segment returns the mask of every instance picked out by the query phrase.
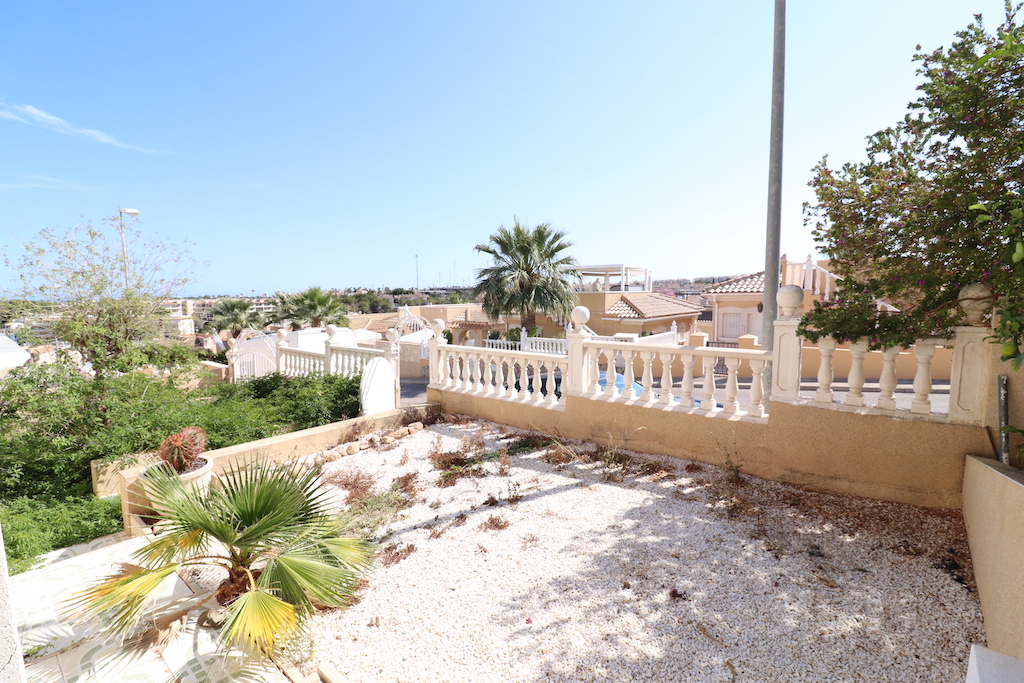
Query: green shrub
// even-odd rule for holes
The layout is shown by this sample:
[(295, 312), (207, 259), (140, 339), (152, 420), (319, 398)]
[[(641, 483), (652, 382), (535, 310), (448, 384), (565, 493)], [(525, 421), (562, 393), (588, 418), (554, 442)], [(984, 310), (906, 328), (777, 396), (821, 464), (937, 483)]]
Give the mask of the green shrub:
[[(116, 530), (120, 516), (107, 513), (106, 503), (91, 503), (90, 460), (102, 458), (112, 459), (156, 449), (165, 437), (194, 424), (208, 432), (208, 449), (220, 448), (357, 416), (359, 378), (309, 376), (292, 380), (275, 374), (238, 385), (220, 385), (200, 391), (191, 391), (172, 378), (154, 378), (136, 372), (98, 380), (85, 378), (70, 366), (55, 364), (19, 368), (0, 381), (0, 506), (5, 536), (14, 535), (7, 543), (11, 566), (51, 549), (87, 540)], [(42, 518), (53, 522), (52, 529), (39, 522)]]
[(311, 375), (290, 379), (275, 373), (245, 382), (246, 391), (254, 398), (268, 400), (278, 409), (280, 419), (297, 429), (313, 427), (358, 416), (359, 409), (359, 391), (360, 377), (325, 376)]
[(0, 518), (10, 573), (15, 574), (32, 568), (41, 554), (87, 541), (119, 531), (121, 527), (121, 507), (119, 498), (99, 499), (91, 496), (69, 497), (61, 499), (33, 499), (22, 497), (0, 504)]

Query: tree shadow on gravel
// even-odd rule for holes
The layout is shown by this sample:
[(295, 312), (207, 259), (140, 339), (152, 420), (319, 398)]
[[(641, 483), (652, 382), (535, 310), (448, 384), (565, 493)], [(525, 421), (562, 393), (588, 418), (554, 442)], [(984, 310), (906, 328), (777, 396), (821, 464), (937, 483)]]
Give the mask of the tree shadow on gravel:
[[(578, 535), (559, 558), (565, 569), (534, 589), (510, 597), (503, 605), (503, 617), (513, 632), (508, 644), (519, 667), (535, 681), (782, 681), (806, 677), (810, 680), (958, 680), (964, 678), (970, 643), (984, 640), (961, 522), (957, 513), (814, 493), (701, 464), (693, 474), (682, 472), (657, 481), (625, 472), (622, 481), (589, 481), (589, 486), (646, 491), (646, 503), (619, 511), (612, 522), (600, 528), (581, 519), (550, 522), (577, 526)], [(551, 471), (549, 465), (527, 457), (516, 462), (516, 467)]]

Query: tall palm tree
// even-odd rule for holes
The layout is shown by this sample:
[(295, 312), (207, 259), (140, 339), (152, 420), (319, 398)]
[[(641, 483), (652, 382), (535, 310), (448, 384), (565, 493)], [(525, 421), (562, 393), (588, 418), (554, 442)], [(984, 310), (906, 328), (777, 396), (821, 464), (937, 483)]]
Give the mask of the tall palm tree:
[(230, 331), (233, 338), (238, 338), (244, 329), (262, 329), (265, 324), (263, 315), (256, 311), (251, 310), (251, 305), (247, 300), (241, 299), (224, 298), (218, 301), (210, 310), (210, 324), (214, 329)]
[(517, 217), (511, 229), (502, 226), (489, 238), (489, 242), (476, 245), (474, 249), (494, 258), (491, 266), (477, 270), (478, 281), (473, 291), (474, 296), (482, 296), (483, 311), (493, 320), (504, 314), (519, 314), (522, 327), (528, 330), (534, 327), (537, 313), (566, 317), (577, 303), (577, 297), (572, 285), (582, 278), (574, 258), (562, 253), (573, 244), (564, 240), (565, 233), (553, 230), (547, 222), (531, 228), (520, 224)]
[(336, 294), (315, 286), (294, 294), (278, 293), (274, 317), (277, 322), (289, 321), (293, 329), (301, 329), (305, 327), (322, 327), (329, 324), (347, 326), (349, 322), (345, 313), (348, 305)]
[(228, 571), (215, 596), (228, 612), (220, 634), (223, 645), (254, 655), (271, 655), (283, 648), (300, 629), (303, 618), (313, 613), (317, 604), (337, 606), (349, 603), (359, 573), (370, 565), (370, 550), (362, 540), (345, 538), (345, 520), (331, 513), (331, 504), (319, 482), (319, 468), (282, 467), (252, 462), (226, 473), (221, 490), (198, 491), (189, 488), (169, 469), (147, 476), (147, 488), (152, 492), (154, 512), (167, 523), (164, 532), (134, 554), (141, 566), (125, 565), (122, 571), (74, 595), (67, 606), (78, 615), (94, 617), (103, 630), (124, 637), (142, 629), (147, 600), (166, 578), (188, 566), (216, 566)]

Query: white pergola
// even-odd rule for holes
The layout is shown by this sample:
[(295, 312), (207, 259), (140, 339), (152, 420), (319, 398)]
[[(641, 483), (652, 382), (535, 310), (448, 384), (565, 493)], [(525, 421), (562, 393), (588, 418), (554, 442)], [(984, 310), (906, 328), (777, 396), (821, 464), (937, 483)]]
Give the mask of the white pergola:
[[(621, 264), (604, 265), (580, 266), (578, 269), (582, 276), (585, 284), (589, 278), (597, 278), (603, 281), (600, 291), (608, 292), (613, 291), (628, 291), (630, 283), (641, 282), (643, 287), (643, 291), (652, 291), (652, 275), (650, 270), (644, 267)], [(619, 286), (617, 290), (612, 289), (615, 285)]]

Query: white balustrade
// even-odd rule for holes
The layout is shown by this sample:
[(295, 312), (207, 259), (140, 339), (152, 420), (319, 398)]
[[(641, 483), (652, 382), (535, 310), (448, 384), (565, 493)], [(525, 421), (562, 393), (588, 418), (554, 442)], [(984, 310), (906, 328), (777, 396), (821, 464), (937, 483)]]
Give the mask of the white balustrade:
[[(897, 386), (897, 359), (901, 351), (900, 347), (891, 347), (881, 350), (881, 368), (878, 378), (878, 392), (875, 406), (867, 403), (864, 390), (866, 382), (865, 370), (869, 344), (865, 338), (849, 344), (849, 372), (846, 378), (847, 390), (842, 404), (856, 408), (867, 407), (882, 411), (896, 413), (905, 413), (909, 411), (898, 409), (895, 393)], [(954, 340), (930, 338), (918, 341), (912, 348), (915, 364), (913, 387), (914, 396), (910, 404), (910, 414), (932, 415), (932, 395), (934, 388), (932, 380), (932, 364), (938, 346), (953, 346)], [(813, 402), (834, 404), (834, 374), (836, 343), (831, 337), (822, 337), (818, 343), (820, 360)]]
[(552, 338), (528, 337), (522, 350), (526, 352), (551, 354), (558, 355), (567, 355), (567, 343), (565, 339)]
[(361, 373), (365, 365), (374, 357), (385, 357), (388, 353), (384, 350), (334, 346), (329, 346), (324, 353), (278, 345), (278, 371), (289, 378), (312, 374), (334, 374), (346, 376), (354, 376)]
[[(928, 415), (930, 419), (975, 420), (979, 410), (975, 395), (960, 387), (964, 383), (958, 374), (950, 384), (967, 398), (958, 409), (968, 417), (932, 414), (932, 365), (938, 346), (954, 347), (953, 373), (962, 373), (964, 349), (985, 345), (983, 328), (959, 328), (977, 333), (969, 340), (924, 339), (912, 347), (915, 369), (910, 409), (897, 410), (897, 366), (901, 348), (887, 348), (869, 362), (868, 340), (861, 340), (839, 350), (833, 337), (822, 337), (817, 344), (820, 360), (810, 394), (801, 396), (803, 340), (795, 334), (796, 320), (791, 318), (799, 303), (788, 296), (787, 312), (777, 322), (775, 351), (646, 343), (647, 338), (598, 336), (581, 327), (564, 339), (528, 338), (529, 351), (505, 348), (517, 343), (490, 339), (485, 347), (453, 346), (440, 339), (430, 340), (430, 387), (549, 407), (563, 403), (562, 390), (580, 398), (712, 416), (741, 416), (766, 421), (768, 404), (764, 385), (767, 363), (774, 360), (772, 401), (824, 403), (835, 407), (837, 390), (845, 408), (876, 413)], [(280, 344), (281, 357), (289, 372), (300, 373), (318, 369), (319, 354), (295, 351)], [(724, 359), (725, 377), (714, 372), (719, 359)], [(848, 375), (836, 385), (836, 366)], [(435, 321), (436, 335), (443, 329), (443, 321)], [(551, 352), (559, 347), (567, 349), (565, 355)], [(874, 406), (867, 400), (877, 395)]]
[(505, 399), (509, 398), (539, 405), (555, 405), (559, 402), (562, 380), (567, 370), (567, 357), (538, 352), (509, 351), (500, 349), (458, 346), (438, 343), (437, 373), (433, 377), (433, 385), (440, 389)]
[(524, 342), (508, 340), (485, 340), (485, 348), (507, 351), (523, 351), (533, 353), (542, 353), (558, 355), (567, 355), (567, 343), (565, 339), (536, 337), (527, 337)]
[[(749, 349), (727, 349), (714, 347), (666, 346), (653, 348), (639, 345), (632, 341), (588, 341), (583, 344), (590, 353), (591, 373), (604, 372), (605, 387), (595, 386), (585, 397), (689, 412), (695, 409), (708, 414), (743, 414), (760, 418), (765, 415), (762, 375), (770, 352)], [(714, 367), (723, 356), (727, 369), (722, 407), (718, 406)], [(740, 373), (745, 364), (755, 378), (744, 396), (740, 388)], [(694, 395), (695, 371), (703, 377), (701, 402), (695, 407)], [(616, 356), (622, 357), (622, 388), (615, 387), (619, 376), (614, 372)], [(679, 389), (673, 389), (673, 368), (682, 369)], [(634, 365), (642, 369), (639, 379), (635, 376)], [(661, 363), (661, 368), (656, 368), (656, 361)], [(743, 406), (749, 407), (744, 414)]]

